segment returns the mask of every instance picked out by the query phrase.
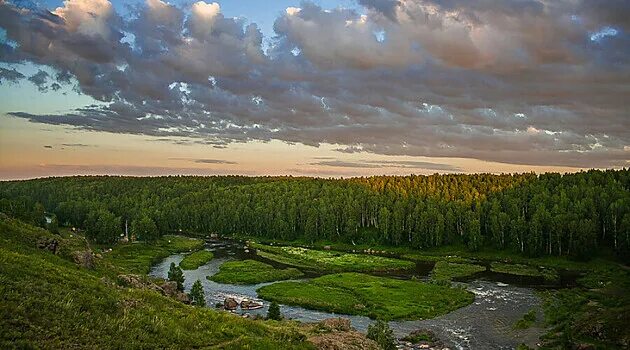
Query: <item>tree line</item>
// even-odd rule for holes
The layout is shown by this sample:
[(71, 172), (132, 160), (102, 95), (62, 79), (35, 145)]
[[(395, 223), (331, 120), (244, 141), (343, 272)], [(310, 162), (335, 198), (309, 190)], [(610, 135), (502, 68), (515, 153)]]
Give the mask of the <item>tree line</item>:
[(183, 232), (241, 234), (281, 240), (326, 241), (411, 247), (421, 249), (453, 244), (463, 244), (472, 251), (487, 247), (518, 252), (530, 256), (552, 255), (584, 258), (601, 249), (608, 249), (625, 258), (630, 251), (630, 169), (601, 171), (595, 170), (564, 175), (553, 173), (537, 175), (532, 173), (495, 175), (490, 174), (411, 176), (381, 176), (344, 179), (320, 179), (301, 177), (258, 177), (226, 176), (208, 177), (178, 176), (145, 178), (101, 176), (51, 178), (0, 183), (0, 211), (41, 225), (43, 212), (53, 215), (59, 223), (84, 229), (89, 237), (100, 243), (115, 243), (126, 229), (139, 239), (153, 240), (166, 233)]

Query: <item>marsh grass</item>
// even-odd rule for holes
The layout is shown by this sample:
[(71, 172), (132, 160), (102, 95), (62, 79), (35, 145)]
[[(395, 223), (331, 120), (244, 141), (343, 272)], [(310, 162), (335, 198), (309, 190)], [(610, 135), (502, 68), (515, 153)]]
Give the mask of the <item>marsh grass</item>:
[(241, 261), (230, 261), (222, 264), (218, 273), (212, 276), (206, 277), (215, 282), (231, 284), (255, 284), (283, 280), (299, 278), (303, 276), (302, 272), (295, 268), (277, 269), (270, 265), (254, 260), (245, 260)]
[(179, 265), (183, 270), (194, 270), (204, 265), (210, 261), (214, 258), (214, 254), (212, 252), (204, 250), (200, 250), (186, 255)]
[(474, 300), (473, 294), (462, 289), (414, 281), (372, 276), (358, 273), (343, 273), (323, 276), (306, 282), (281, 282), (262, 287), (257, 290), (260, 297), (281, 303), (301, 306), (306, 308), (345, 314), (363, 315), (376, 319), (400, 319), (409, 320), (433, 318), (469, 304)]

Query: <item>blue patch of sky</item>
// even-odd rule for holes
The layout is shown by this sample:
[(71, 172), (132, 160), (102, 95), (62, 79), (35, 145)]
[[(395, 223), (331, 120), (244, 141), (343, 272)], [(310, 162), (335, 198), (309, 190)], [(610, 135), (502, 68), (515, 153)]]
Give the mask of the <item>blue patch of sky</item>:
[(379, 31), (374, 31), (373, 33), (377, 41), (381, 43), (385, 41), (386, 37), (386, 32), (383, 30), (377, 30)]
[(599, 31), (591, 33), (590, 38), (591, 41), (599, 41), (604, 38), (609, 37), (613, 37), (617, 35), (618, 34), (618, 30), (612, 27), (608, 26), (601, 28)]

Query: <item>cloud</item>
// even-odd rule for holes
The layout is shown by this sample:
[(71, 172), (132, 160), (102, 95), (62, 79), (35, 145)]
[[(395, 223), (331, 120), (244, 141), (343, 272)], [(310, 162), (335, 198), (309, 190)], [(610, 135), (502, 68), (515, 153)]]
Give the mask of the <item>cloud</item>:
[(63, 143), (62, 146), (69, 147), (90, 147), (90, 145), (79, 143)]
[(171, 160), (179, 160), (188, 161), (200, 164), (237, 164), (239, 163), (231, 161), (216, 159), (199, 159), (179, 158), (168, 158)]
[(310, 165), (315, 165), (331, 167), (350, 168), (366, 168), (370, 169), (391, 168), (418, 169), (453, 172), (460, 171), (463, 169), (447, 164), (419, 161), (379, 160), (344, 161), (342, 160), (323, 160), (316, 162), (310, 163)]
[[(586, 0), (541, 1), (537, 0), (480, 1), (446, 0), (360, 0), (360, 8), (326, 9), (307, 1), (278, 15), (274, 23), (275, 35), (263, 51), (263, 37), (257, 25), (240, 18), (225, 18), (218, 3), (197, 2), (187, 9), (156, 0), (129, 7), (129, 14), (121, 15), (106, 1), (68, 0), (55, 11), (22, 8), (0, 1), (0, 21), (12, 46), (0, 42), (0, 59), (6, 68), (0, 71), (0, 82), (22, 79), (10, 65), (28, 61), (47, 67), (48, 77), (37, 73), (29, 78), (43, 90), (56, 90), (63, 84), (76, 84), (78, 90), (99, 102), (64, 114), (29, 114), (18, 110), (9, 115), (40, 123), (74, 126), (88, 130), (147, 135), (182, 144), (203, 143), (219, 148), (238, 142), (278, 140), (315, 146), (326, 143), (345, 153), (468, 158), (516, 164), (598, 167), (627, 166), (630, 155), (630, 123), (626, 98), (630, 77), (630, 8), (625, 1), (615, 0), (596, 5)], [(590, 36), (610, 27), (606, 36), (594, 41)], [(388, 164), (401, 167), (412, 164)]]
[(46, 82), (47, 84), (49, 78), (49, 74), (43, 70), (39, 70), (39, 71), (27, 79), (31, 82), (36, 85), (39, 91), (42, 92), (46, 92), (48, 88), (47, 89)]
[(19, 82), (22, 79), (26, 77), (21, 73), (14, 69), (8, 69), (0, 67), (0, 85), (4, 82), (15, 83)]

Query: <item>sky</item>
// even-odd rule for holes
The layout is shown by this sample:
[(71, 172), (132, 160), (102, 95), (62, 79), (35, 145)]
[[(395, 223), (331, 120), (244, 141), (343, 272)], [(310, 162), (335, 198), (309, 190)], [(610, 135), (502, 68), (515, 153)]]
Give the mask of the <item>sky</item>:
[(219, 175), (224, 174), (341, 177), (351, 176), (494, 172), (570, 172), (593, 168), (621, 168), (630, 166), (630, 2), (622, 0), (591, 1), (587, 0), (377, 0), (263, 1), (255, 0), (205, 1), (0, 0), (0, 180), (83, 174), (148, 175)]

